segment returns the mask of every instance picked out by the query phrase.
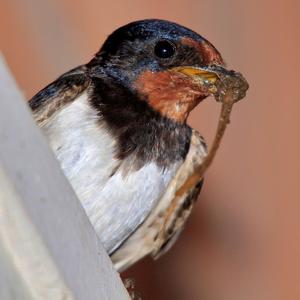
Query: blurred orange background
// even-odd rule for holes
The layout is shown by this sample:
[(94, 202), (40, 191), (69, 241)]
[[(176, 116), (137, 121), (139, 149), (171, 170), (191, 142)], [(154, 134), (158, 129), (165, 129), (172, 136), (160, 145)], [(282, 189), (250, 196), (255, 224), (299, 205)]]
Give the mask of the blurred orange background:
[[(250, 83), (250, 89), (246, 99), (235, 106), (231, 122), (220, 150), (212, 167), (207, 174), (203, 190), (190, 220), (180, 239), (167, 255), (155, 262), (148, 258), (126, 272), (123, 277), (135, 277), (136, 289), (142, 293), (144, 300), (154, 299), (191, 300), (300, 300), (300, 207), (299, 186), (300, 162), (299, 121), (300, 101), (298, 91), (300, 63), (300, 1), (288, 0), (284, 1), (232, 0), (198, 1), (194, 0), (178, 1), (147, 1), (43, 0), (2, 0), (0, 14), (0, 43), (1, 49), (21, 88), (28, 99), (44, 86), (69, 69), (90, 60), (109, 33), (120, 26), (134, 20), (146, 18), (161, 18), (177, 22), (196, 31), (212, 42), (223, 55), (229, 67), (242, 72)], [(216, 126), (220, 106), (212, 99), (208, 99), (195, 109), (190, 118), (190, 124), (211, 142)]]

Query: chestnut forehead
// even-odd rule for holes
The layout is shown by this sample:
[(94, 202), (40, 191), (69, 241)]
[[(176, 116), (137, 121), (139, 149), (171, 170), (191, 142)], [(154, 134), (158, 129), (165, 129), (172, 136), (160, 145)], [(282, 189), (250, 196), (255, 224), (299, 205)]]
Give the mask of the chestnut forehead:
[(191, 38), (187, 37), (183, 37), (182, 39), (181, 37), (181, 43), (184, 45), (194, 48), (199, 54), (202, 58), (204, 64), (215, 64), (224, 65), (224, 62), (220, 54), (217, 50), (211, 43), (204, 39), (201, 41), (195, 40)]

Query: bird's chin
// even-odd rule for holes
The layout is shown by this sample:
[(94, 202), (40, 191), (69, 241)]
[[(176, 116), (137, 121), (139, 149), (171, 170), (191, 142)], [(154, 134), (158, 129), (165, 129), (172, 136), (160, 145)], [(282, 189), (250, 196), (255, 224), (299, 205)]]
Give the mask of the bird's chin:
[(215, 91), (213, 91), (217, 77), (214, 73), (202, 69), (189, 67), (181, 67), (179, 68), (174, 68), (164, 71), (156, 72), (146, 71), (140, 74), (134, 84), (136, 90), (141, 97), (141, 99), (146, 99), (151, 108), (163, 115), (180, 123), (184, 123), (191, 110)]
[(196, 96), (191, 99), (193, 100), (186, 101), (186, 107), (187, 113), (188, 115), (191, 111), (192, 110), (203, 101), (209, 96), (211, 95), (207, 93), (203, 93), (199, 95), (196, 95)]
[(203, 93), (197, 96), (195, 100), (195, 104), (197, 105), (203, 101), (211, 95), (211, 93), (203, 92)]

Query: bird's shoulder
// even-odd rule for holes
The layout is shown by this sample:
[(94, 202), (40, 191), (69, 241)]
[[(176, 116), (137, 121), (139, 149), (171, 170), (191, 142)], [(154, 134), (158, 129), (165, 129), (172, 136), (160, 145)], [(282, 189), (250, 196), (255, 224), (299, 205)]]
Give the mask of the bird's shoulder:
[(33, 112), (33, 115), (38, 125), (42, 126), (43, 122), (51, 117), (54, 113), (59, 111), (67, 104), (73, 101), (89, 87), (91, 83), (91, 79), (88, 75), (87, 68), (84, 64), (71, 70), (65, 73), (44, 88), (29, 100), (29, 105)]

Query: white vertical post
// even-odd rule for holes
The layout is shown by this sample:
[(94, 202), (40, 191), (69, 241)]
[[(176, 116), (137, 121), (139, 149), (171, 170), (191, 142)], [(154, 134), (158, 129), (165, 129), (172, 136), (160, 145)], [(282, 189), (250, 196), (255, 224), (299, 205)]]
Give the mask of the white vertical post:
[(37, 299), (54, 300), (58, 299), (99, 300), (115, 300), (130, 299), (124, 287), (108, 256), (102, 247), (86, 215), (69, 183), (63, 175), (57, 162), (40, 131), (35, 125), (25, 101), (5, 66), (4, 61), (0, 59), (0, 299), (6, 300), (19, 299)]

